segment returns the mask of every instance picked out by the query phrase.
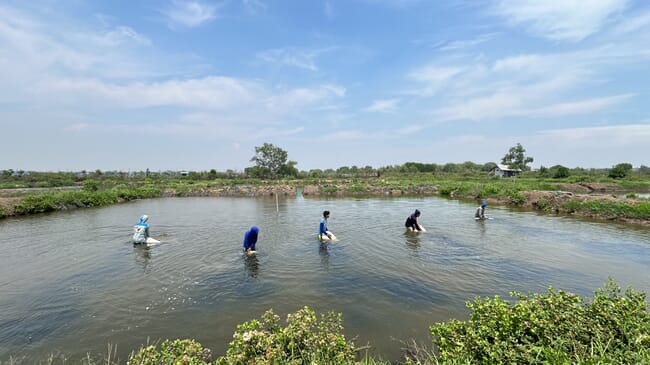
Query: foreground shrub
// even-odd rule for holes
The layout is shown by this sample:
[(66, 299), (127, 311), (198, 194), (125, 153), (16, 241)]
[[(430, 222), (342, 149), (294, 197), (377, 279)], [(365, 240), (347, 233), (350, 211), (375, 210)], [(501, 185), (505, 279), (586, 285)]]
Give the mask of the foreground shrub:
[(619, 287), (610, 279), (603, 289), (596, 290), (592, 303), (585, 303), (579, 296), (550, 288), (547, 294), (532, 294), (510, 293), (517, 300), (513, 305), (497, 297), (482, 299), (478, 298), (472, 303), (468, 302), (467, 306), (472, 312), (469, 320), (465, 322), (455, 320), (434, 325), (430, 328), (441, 362), (456, 362), (460, 359), (469, 363), (493, 364), (498, 363), (528, 364), (533, 363), (618, 363), (623, 364), (650, 363), (650, 318), (644, 293), (628, 288), (623, 296)]
[(279, 324), (280, 318), (270, 310), (262, 316), (261, 321), (253, 320), (237, 326), (237, 330), (234, 335), (234, 339), (229, 345), (226, 355), (217, 360), (217, 364), (343, 364), (354, 362), (355, 352), (353, 343), (347, 341), (341, 332), (343, 328), (341, 314), (329, 313), (322, 316), (318, 322), (315, 312), (307, 307), (287, 316), (287, 326), (283, 327)]
[(165, 364), (194, 365), (210, 364), (211, 358), (211, 351), (202, 347), (200, 343), (190, 339), (178, 340), (166, 340), (160, 345), (160, 349), (152, 345), (142, 348), (136, 353), (132, 353), (127, 361), (127, 365), (161, 365)]

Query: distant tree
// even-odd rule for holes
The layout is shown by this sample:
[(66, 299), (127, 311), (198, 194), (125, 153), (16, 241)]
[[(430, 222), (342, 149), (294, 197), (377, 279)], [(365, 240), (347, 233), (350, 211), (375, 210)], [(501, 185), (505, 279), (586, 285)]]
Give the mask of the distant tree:
[(539, 169), (538, 171), (538, 175), (541, 177), (547, 177), (549, 173), (549, 169), (546, 167), (542, 165)]
[(534, 161), (533, 157), (525, 156), (526, 151), (519, 142), (515, 146), (511, 147), (508, 153), (502, 158), (501, 163), (507, 165), (513, 169), (521, 169), (523, 172), (531, 169), (526, 165)]
[(553, 178), (566, 178), (570, 176), (570, 171), (568, 168), (561, 165), (557, 165), (553, 167), (552, 166), (551, 171), (553, 171)]
[(253, 176), (262, 177), (275, 178), (292, 175), (297, 175), (298, 171), (294, 166), (298, 163), (294, 161), (287, 161), (289, 153), (281, 148), (269, 143), (264, 143), (264, 145), (259, 147), (255, 147), (255, 156), (251, 157), (251, 161), (256, 163), (255, 169), (246, 169), (247, 173), (253, 173)]
[(609, 177), (616, 179), (620, 179), (626, 177), (628, 173), (632, 170), (632, 165), (629, 163), (620, 163), (616, 165), (609, 171)]
[(454, 173), (459, 171), (459, 165), (458, 165), (454, 163), (447, 163), (442, 167), (442, 171), (446, 173)]
[(481, 166), (480, 170), (483, 172), (490, 172), (494, 170), (497, 166), (497, 164), (493, 162), (488, 162)]

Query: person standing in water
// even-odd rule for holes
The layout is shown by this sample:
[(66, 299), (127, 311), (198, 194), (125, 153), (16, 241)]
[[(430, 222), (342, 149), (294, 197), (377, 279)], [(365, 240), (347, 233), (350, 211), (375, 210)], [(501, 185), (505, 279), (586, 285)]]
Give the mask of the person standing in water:
[(408, 217), (407, 218), (405, 222), (405, 227), (410, 231), (426, 231), (423, 226), (419, 224), (418, 219), (420, 217), (421, 213), (420, 211), (416, 209), (415, 212)]
[(244, 252), (248, 254), (255, 253), (255, 248), (258, 237), (259, 232), (259, 228), (256, 226), (252, 226), (249, 230), (245, 232), (243, 243)]
[(149, 217), (145, 214), (139, 218), (139, 222), (134, 226), (134, 231), (132, 239), (134, 244), (141, 244), (146, 243), (147, 239), (149, 236), (149, 226), (148, 221)]
[(330, 216), (330, 212), (326, 209), (323, 213), (323, 218), (321, 218), (318, 231), (318, 239), (321, 241), (331, 240), (332, 241), (336, 240), (336, 238), (328, 229), (327, 225), (329, 216)]
[(477, 209), (475, 213), (475, 218), (478, 219), (482, 220), (486, 219), (485, 214), (485, 208), (488, 204), (486, 200), (483, 200), (481, 204)]

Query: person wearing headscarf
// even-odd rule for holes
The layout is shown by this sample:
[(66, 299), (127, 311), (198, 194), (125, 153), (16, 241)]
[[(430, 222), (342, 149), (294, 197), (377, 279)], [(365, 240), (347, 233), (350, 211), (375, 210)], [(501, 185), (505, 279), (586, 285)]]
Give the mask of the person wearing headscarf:
[(132, 239), (134, 244), (141, 244), (146, 243), (146, 241), (149, 236), (149, 225), (148, 223), (149, 217), (145, 214), (139, 218), (139, 222), (134, 226), (134, 231)]

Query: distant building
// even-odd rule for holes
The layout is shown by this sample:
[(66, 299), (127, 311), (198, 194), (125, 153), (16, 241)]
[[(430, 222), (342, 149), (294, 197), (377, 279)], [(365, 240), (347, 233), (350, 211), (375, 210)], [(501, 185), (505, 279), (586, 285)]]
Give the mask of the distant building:
[(189, 176), (189, 172), (187, 171), (182, 171), (181, 170), (180, 175), (185, 177), (188, 176)]
[(508, 165), (498, 164), (497, 163), (497, 167), (495, 167), (492, 171), (494, 175), (494, 176), (503, 177), (513, 177), (518, 175), (523, 170), (519, 169), (511, 169)]

